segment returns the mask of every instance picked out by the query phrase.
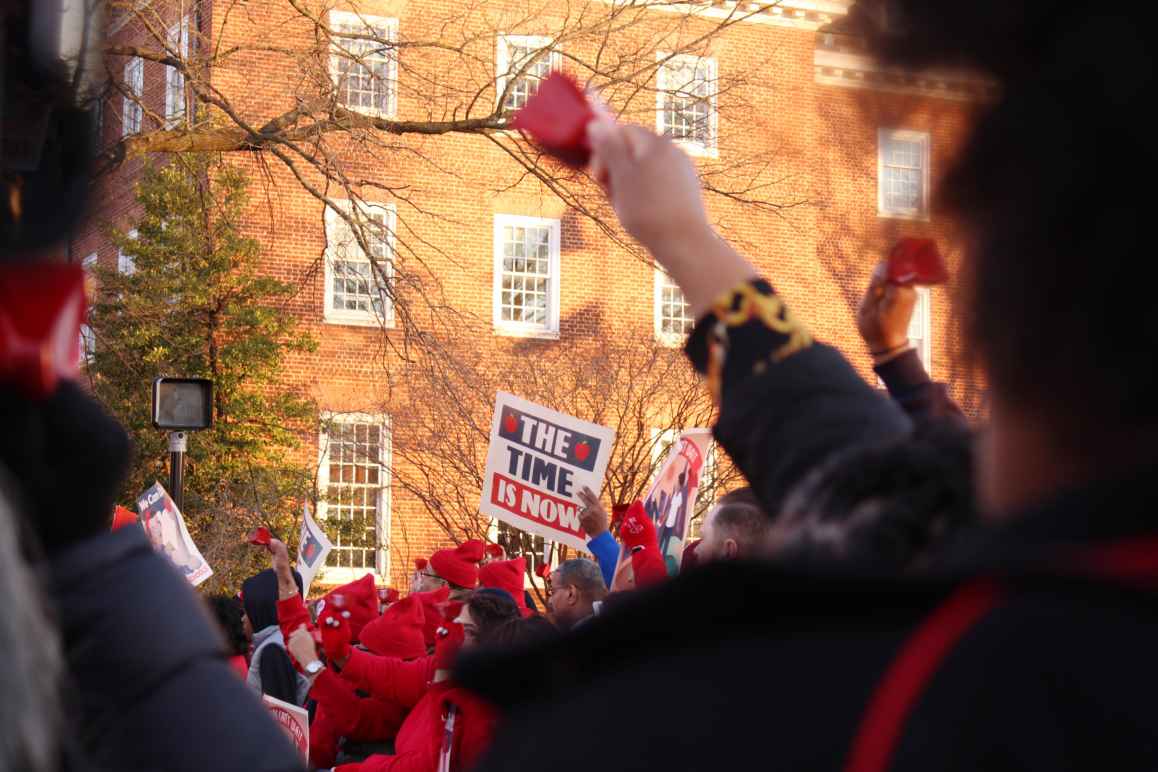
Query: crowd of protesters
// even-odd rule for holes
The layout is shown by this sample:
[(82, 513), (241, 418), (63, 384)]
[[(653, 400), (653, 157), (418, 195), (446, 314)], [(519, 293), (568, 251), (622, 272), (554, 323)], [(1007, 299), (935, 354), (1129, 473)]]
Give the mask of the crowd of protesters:
[[(655, 523), (640, 502), (607, 502), (585, 489), (581, 519), (592, 557), (563, 561), (547, 575), (545, 604), (526, 594), (527, 560), (473, 540), (419, 560), (408, 592), (382, 595), (369, 575), (307, 603), (283, 542), (269, 542), (270, 567), (205, 607), (138, 528), (108, 533), (109, 513), (129, 455), (125, 432), (83, 392), (68, 381), (35, 398), (14, 382), (0, 386), (0, 584), (9, 603), (0, 631), (9, 666), (0, 670), (0, 769), (298, 770), (306, 768), (374, 771), (722, 769), (745, 768), (876, 770), (1158, 769), (1158, 667), (1158, 534), (1154, 522), (1155, 355), (1158, 333), (1138, 266), (1152, 219), (1138, 181), (1120, 182), (1119, 158), (1144, 180), (1156, 154), (1143, 114), (1153, 94), (1153, 61), (1141, 17), (1131, 11), (1028, 2), (932, 3), (901, 0), (858, 20), (883, 63), (913, 68), (972, 67), (1002, 86), (943, 182), (944, 201), (966, 233), (960, 313), (972, 354), (989, 385), (986, 423), (972, 428), (906, 342), (916, 291), (872, 270), (856, 321), (886, 393), (867, 384), (837, 350), (815, 339), (777, 293), (775, 266), (766, 277), (710, 227), (694, 165), (675, 144), (651, 131), (598, 116), (588, 127), (592, 178), (600, 181), (622, 225), (679, 284), (697, 320), (685, 352), (718, 403), (715, 437), (748, 482), (714, 503), (676, 573), (659, 548), (669, 523)], [(308, 762), (298, 756), (256, 695), (305, 707), (310, 718)]]

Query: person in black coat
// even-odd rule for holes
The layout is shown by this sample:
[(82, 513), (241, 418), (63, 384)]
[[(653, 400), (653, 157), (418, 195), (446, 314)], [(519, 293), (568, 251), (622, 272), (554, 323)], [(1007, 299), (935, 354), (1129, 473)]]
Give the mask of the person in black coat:
[(281, 729), (228, 666), (224, 641), (196, 594), (166, 558), (156, 553), (140, 527), (109, 532), (116, 493), (128, 459), (128, 439), (121, 427), (74, 383), (63, 383), (45, 400), (32, 399), (14, 388), (0, 387), (0, 464), (9, 471), (14, 501), (44, 556), (41, 563), (50, 610), (58, 626), (64, 654), (62, 743), (67, 768), (122, 770), (179, 770), (236, 769), (295, 772), (305, 765)]
[[(1146, 44), (1144, 11), (993, 1), (965, 5), (898, 0), (885, 13), (861, 17), (889, 63), (920, 67), (969, 64), (1001, 82), (1002, 94), (986, 112), (943, 185), (969, 235), (966, 329), (990, 385), (991, 420), (978, 444), (976, 494), (986, 522), (952, 542), (925, 574), (897, 576), (839, 562), (827, 568), (752, 563), (711, 566), (619, 604), (564, 640), (509, 655), (538, 677), (517, 683), (501, 679), (505, 656), (465, 663), (456, 677), (507, 711), (509, 718), (481, 771), (536, 765), (577, 729), (600, 739), (551, 758), (557, 770), (777, 768), (821, 771), (1158, 769), (1158, 716), (1151, 706), (1158, 681), (1152, 653), (1158, 645), (1158, 497), (1153, 484), (1158, 442), (1158, 374), (1152, 288), (1136, 276), (1153, 228), (1148, 182), (1156, 164), (1151, 131), (1136, 120), (1154, 99), (1154, 49)], [(786, 485), (843, 445), (850, 427), (862, 426), (870, 439), (894, 421), (838, 353), (815, 342), (765, 280), (707, 228), (692, 166), (672, 144), (641, 129), (603, 124), (591, 126), (595, 179), (606, 179), (620, 219), (678, 281), (699, 321), (687, 349), (721, 403), (715, 434), (770, 512), (776, 512)], [(1100, 148), (1130, 160), (1130, 180), (1115, 177)]]

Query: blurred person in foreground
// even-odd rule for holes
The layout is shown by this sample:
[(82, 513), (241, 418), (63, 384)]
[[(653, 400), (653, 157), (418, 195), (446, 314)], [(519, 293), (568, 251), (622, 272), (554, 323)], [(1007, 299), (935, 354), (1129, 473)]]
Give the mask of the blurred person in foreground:
[[(533, 767), (581, 726), (601, 743), (576, 746), (551, 762), (556, 770), (671, 768), (705, 770), (771, 765), (785, 769), (903, 770), (1158, 769), (1158, 716), (1151, 705), (1158, 681), (1152, 653), (1158, 645), (1158, 496), (1153, 485), (1158, 422), (1153, 395), (1158, 377), (1151, 287), (1137, 278), (1152, 230), (1151, 198), (1142, 186), (1155, 168), (1155, 146), (1144, 116), (1154, 99), (1154, 61), (1145, 6), (1096, 8), (1039, 2), (934, 3), (896, 0), (878, 16), (857, 11), (883, 64), (910, 67), (967, 66), (1000, 82), (1001, 95), (985, 110), (942, 184), (942, 197), (966, 231), (963, 321), (970, 348), (990, 385), (991, 418), (977, 444), (975, 488), (984, 523), (922, 574), (897, 575), (839, 563), (824, 571), (754, 563), (710, 565), (637, 597), (560, 641), (510, 656), (548, 676), (518, 685), (502, 681), (503, 658), (463, 670), (458, 677), (513, 715), (480, 770)], [(767, 281), (709, 228), (694, 167), (677, 147), (647, 130), (601, 120), (589, 125), (595, 179), (604, 180), (621, 221), (679, 283), (698, 321), (686, 349), (720, 402), (715, 436), (745, 475), (768, 512), (780, 511), (786, 491), (840, 449), (850, 429), (876, 422), (869, 435), (882, 442), (907, 432), (894, 404), (873, 404), (872, 390), (835, 351), (814, 340)], [(1130, 162), (1129, 180), (1104, 159), (1106, 146)], [(630, 732), (612, 704), (632, 694)]]

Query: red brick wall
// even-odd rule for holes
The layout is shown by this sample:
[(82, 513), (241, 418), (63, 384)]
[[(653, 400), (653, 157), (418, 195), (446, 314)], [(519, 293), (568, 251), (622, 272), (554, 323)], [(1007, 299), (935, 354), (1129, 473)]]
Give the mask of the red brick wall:
[[(706, 50), (717, 59), (720, 77), (738, 81), (719, 98), (719, 158), (697, 161), (708, 176), (722, 186), (741, 184), (725, 168), (743, 158), (749, 170), (763, 164), (767, 199), (790, 206), (777, 210), (747, 206), (720, 196), (709, 196), (710, 213), (722, 232), (761, 267), (819, 338), (840, 347), (867, 378), (873, 376), (854, 324), (854, 306), (874, 264), (899, 235), (935, 235), (954, 261), (959, 248), (951, 226), (935, 208), (929, 223), (898, 222), (876, 216), (877, 127), (911, 128), (930, 132), (933, 179), (947, 167), (968, 126), (971, 106), (964, 102), (821, 85), (814, 79), (815, 30), (742, 22), (710, 42)], [(626, 335), (651, 329), (653, 316), (653, 268), (612, 244), (600, 230), (529, 179), (519, 182), (520, 170), (496, 144), (481, 136), (454, 135), (438, 137), (399, 137), (395, 144), (409, 152), (374, 153), (337, 139), (347, 175), (403, 188), (410, 203), (398, 199), (400, 260), (428, 264), (447, 304), (491, 323), (493, 214), (502, 213), (562, 219), (560, 340), (534, 343), (484, 334), (476, 343), (484, 352), (509, 347), (565, 346), (580, 337)], [(324, 324), (322, 255), (325, 245), (322, 207), (272, 155), (235, 154), (231, 160), (249, 171), (253, 184), (248, 231), (264, 244), (268, 272), (302, 287), (291, 307), (321, 343), (316, 352), (295, 357), (286, 365), (286, 380), (306, 385), (324, 410), (384, 413), (406, 384), (392, 382), (401, 365), (377, 329)], [(255, 47), (308, 47), (314, 32), (284, 0), (252, 0), (243, 7), (209, 8), (203, 27), (206, 42), (224, 49), (240, 48), (214, 71), (213, 82), (254, 126), (287, 110), (309, 72), (287, 70), (284, 55)], [(449, 541), (413, 498), (394, 488), (390, 531), (392, 582), (404, 583), (414, 559)], [(482, 29), (502, 8), (499, 2), (468, 12), (452, 1), (381, 0), (359, 4), (363, 12), (399, 17), (403, 39), (433, 39), (447, 18), (477, 15)], [(960, 367), (962, 353), (949, 310), (952, 287), (933, 291), (933, 371), (973, 411), (980, 402), (980, 388)], [(97, 212), (74, 246), (76, 259), (98, 249), (103, 261), (116, 258), (99, 233), (100, 223), (122, 224), (132, 217), (130, 187), (142, 161), (133, 159), (97, 183)], [(480, 63), (475, 69), (456, 67), (454, 56), (417, 52), (433, 70), (446, 63), (439, 87), (468, 85), (491, 76), (483, 63), (494, 57), (494, 38), (485, 36), (471, 45)], [(145, 63), (146, 94), (154, 113), (163, 111), (163, 66)], [(397, 115), (416, 119), (430, 105), (429, 94), (401, 93)], [(106, 109), (106, 140), (120, 137), (120, 98)], [(148, 33), (131, 23), (117, 33), (119, 43), (143, 42)], [(637, 99), (629, 114), (654, 126), (654, 109)], [(546, 33), (562, 21), (545, 17), (518, 32)], [(303, 177), (320, 186), (323, 178), (298, 159)], [(692, 38), (709, 27), (693, 19), (683, 33)], [(646, 42), (648, 29), (624, 32)], [(390, 204), (390, 195), (366, 193), (367, 197)]]

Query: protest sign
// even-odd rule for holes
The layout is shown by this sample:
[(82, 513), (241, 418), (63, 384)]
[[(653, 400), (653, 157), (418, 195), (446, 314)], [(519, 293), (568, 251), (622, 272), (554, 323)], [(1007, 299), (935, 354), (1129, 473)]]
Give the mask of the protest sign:
[(500, 391), (497, 396), (480, 506), (481, 512), (523, 530), (580, 550), (586, 550), (586, 541), (579, 522), (578, 490), (585, 486), (600, 491), (614, 440), (614, 430), (563, 414)]
[[(670, 574), (678, 572), (689, 526), (692, 518), (711, 440), (711, 432), (707, 429), (690, 429), (682, 432), (677, 440), (673, 443), (650, 488), (643, 500), (644, 509), (655, 525), (659, 542), (659, 549)], [(621, 548), (620, 564), (627, 559)]]
[(308, 759), (309, 749), (309, 715), (305, 709), (264, 694), (262, 700), (273, 719), (282, 727), (292, 742), (299, 750), (304, 758)]
[(213, 576), (213, 572), (199, 551), (188, 532), (182, 516), (172, 499), (160, 483), (156, 483), (138, 498), (137, 505), (146, 532), (155, 549), (168, 556), (171, 561), (194, 587)]
[(303, 510), (303, 521), (297, 560), (297, 569), (303, 580), (303, 595), (307, 595), (313, 579), (333, 547), (332, 543), (318, 524), (313, 518), (308, 503)]

